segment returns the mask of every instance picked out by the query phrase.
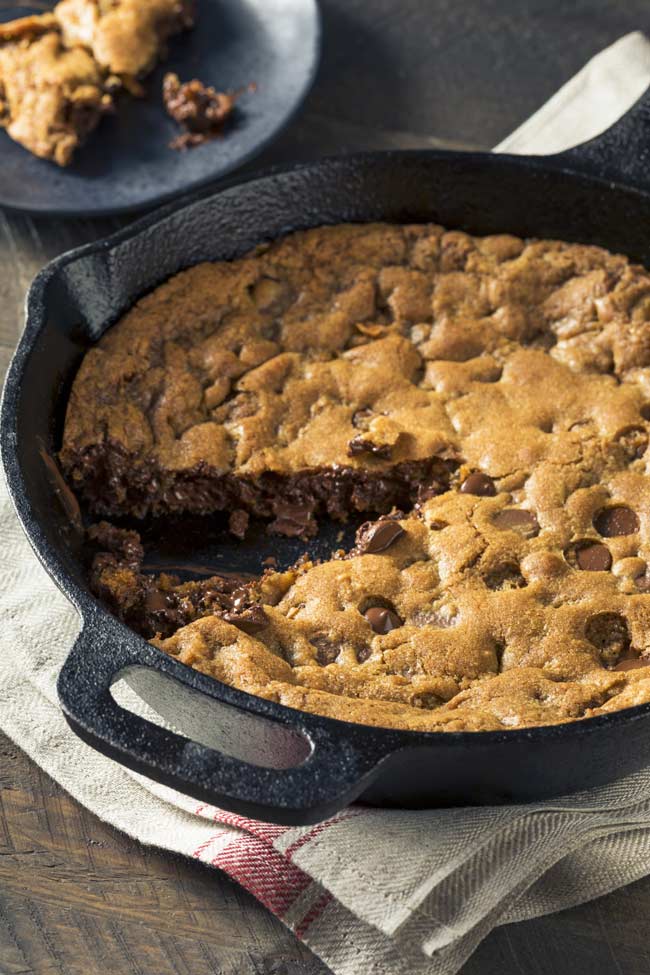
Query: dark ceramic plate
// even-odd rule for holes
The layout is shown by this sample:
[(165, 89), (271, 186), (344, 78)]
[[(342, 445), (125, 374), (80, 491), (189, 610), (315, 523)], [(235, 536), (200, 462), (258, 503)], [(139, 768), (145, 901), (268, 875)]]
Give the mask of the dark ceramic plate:
[[(106, 118), (65, 170), (31, 155), (0, 130), (0, 205), (37, 214), (64, 215), (106, 215), (155, 205), (175, 195), (221, 177), (255, 155), (285, 126), (306, 95), (317, 68), (320, 38), (317, 0), (197, 0), (198, 13), (196, 29), (171, 40), (168, 59), (145, 80), (147, 96), (143, 99), (122, 98), (115, 116)], [(243, 93), (230, 127), (216, 140), (184, 152), (174, 151), (167, 146), (179, 129), (165, 113), (161, 99), (162, 77), (167, 70), (175, 71), (183, 81), (195, 77), (222, 90), (240, 90), (254, 82), (257, 91)], [(0, 21), (38, 11), (36, 7), (24, 5), (0, 9)]]

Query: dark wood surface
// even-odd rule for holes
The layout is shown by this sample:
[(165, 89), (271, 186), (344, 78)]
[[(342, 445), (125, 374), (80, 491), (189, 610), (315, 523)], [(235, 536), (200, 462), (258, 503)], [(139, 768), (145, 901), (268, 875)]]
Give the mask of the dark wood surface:
[[(0, 736), (0, 975), (327, 975), (325, 967), (247, 894), (216, 871), (134, 843), (81, 808), (8, 741)], [(650, 4), (645, 0), (382, 0), (324, 0), (324, 54), (319, 76), (302, 114), (255, 166), (359, 148), (441, 145), (487, 147), (497, 142), (542, 103), (594, 53), (629, 30), (650, 30)], [(484, 942), (463, 970), (463, 975), (650, 975), (646, 919), (650, 911), (650, 878), (601, 899), (554, 916), (498, 929)], [(124, 221), (48, 221), (0, 212), (0, 368), (4, 371), (21, 326), (23, 295), (33, 274), (52, 256), (118, 228)]]

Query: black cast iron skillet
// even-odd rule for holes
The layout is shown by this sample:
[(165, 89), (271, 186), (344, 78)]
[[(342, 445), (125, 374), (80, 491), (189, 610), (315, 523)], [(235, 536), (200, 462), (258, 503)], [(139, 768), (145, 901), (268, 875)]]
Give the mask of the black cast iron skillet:
[[(596, 243), (650, 264), (650, 92), (618, 124), (591, 143), (554, 157), (515, 157), (428, 151), (373, 153), (326, 160), (234, 182), (147, 217), (109, 239), (71, 252), (53, 261), (36, 278), (27, 297), (27, 325), (7, 377), (1, 419), (2, 453), (11, 494), (27, 535), (42, 563), (82, 616), (82, 630), (62, 670), (58, 683), (61, 705), (72, 728), (89, 744), (130, 768), (191, 795), (245, 815), (288, 824), (317, 822), (356, 798), (372, 804), (409, 806), (530, 801), (608, 782), (650, 763), (650, 705), (566, 725), (504, 732), (418, 733), (371, 728), (310, 715), (247, 695), (192, 670), (160, 652), (116, 621), (89, 593), (84, 573), (81, 543), (60, 502), (61, 491), (43, 457), (56, 452), (60, 442), (63, 413), (70, 384), (85, 349), (139, 297), (173, 273), (198, 261), (237, 257), (259, 242), (295, 229), (346, 221), (433, 221), (479, 234), (502, 232)], [(116, 703), (110, 688), (121, 675), (180, 733), (175, 733), (134, 714)], [(230, 568), (242, 568), (234, 552)]]

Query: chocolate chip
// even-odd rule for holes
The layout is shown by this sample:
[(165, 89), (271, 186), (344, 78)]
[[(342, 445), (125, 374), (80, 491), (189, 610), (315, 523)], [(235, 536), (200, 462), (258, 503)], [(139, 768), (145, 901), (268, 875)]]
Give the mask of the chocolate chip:
[(612, 560), (611, 554), (604, 544), (596, 542), (585, 542), (579, 544), (575, 550), (575, 560), (579, 569), (587, 571), (607, 571), (611, 568)]
[(313, 509), (307, 504), (292, 504), (279, 502), (274, 505), (275, 520), (268, 525), (270, 531), (290, 537), (308, 537), (316, 533), (317, 527), (313, 517)]
[(638, 518), (634, 511), (628, 507), (620, 505), (601, 509), (594, 518), (593, 523), (595, 529), (602, 537), (615, 537), (627, 535), (638, 532), (639, 528)]
[(644, 420), (650, 420), (650, 403), (645, 403), (647, 404), (642, 405), (640, 409), (640, 413)]
[(340, 645), (334, 642), (324, 634), (320, 634), (310, 638), (309, 642), (316, 648), (316, 660), (319, 665), (326, 666), (334, 662), (338, 656), (340, 649)]
[(239, 539), (244, 539), (249, 523), (249, 515), (244, 509), (236, 509), (229, 515), (229, 532)]
[(405, 534), (404, 529), (395, 520), (383, 519), (374, 523), (366, 523), (359, 528), (356, 538), (356, 543), (359, 554), (376, 554), (384, 551)]
[(196, 595), (184, 599), (189, 599), (190, 605), (194, 604), (199, 611), (211, 611), (215, 606), (218, 608), (230, 608), (231, 601), (229, 597), (215, 589), (207, 588), (197, 599)]
[(604, 665), (611, 667), (618, 663), (620, 658), (625, 655), (630, 646), (630, 638), (627, 623), (624, 617), (616, 613), (610, 612), (597, 613), (589, 619), (585, 628), (585, 636), (600, 652)]
[(227, 612), (222, 615), (222, 619), (246, 633), (252, 635), (259, 632), (268, 625), (269, 619), (263, 608), (259, 606), (254, 606), (244, 610)]
[(363, 614), (369, 623), (374, 632), (381, 635), (386, 634), (402, 625), (402, 621), (398, 615), (393, 610), (378, 606), (374, 606), (367, 609)]
[(364, 663), (371, 656), (372, 650), (368, 645), (357, 650), (356, 656), (357, 658), (357, 662), (360, 664)]
[(647, 658), (642, 656), (640, 657), (632, 657), (621, 660), (612, 668), (615, 671), (625, 671), (643, 668), (650, 666), (650, 657)]
[(528, 538), (536, 535), (539, 530), (539, 525), (535, 516), (532, 512), (522, 509), (509, 508), (511, 509), (504, 509), (496, 514), (493, 519), (493, 525), (500, 530), (512, 530), (517, 531)]
[(464, 480), (460, 487), (460, 491), (467, 494), (479, 496), (494, 496), (497, 492), (493, 481), (489, 476), (481, 472), (473, 472)]
[(360, 436), (356, 436), (349, 441), (348, 446), (348, 456), (355, 456), (365, 454), (370, 454), (380, 459), (390, 459), (392, 448), (390, 444), (377, 444)]
[(239, 612), (244, 608), (250, 599), (250, 595), (247, 586), (243, 586), (234, 589), (231, 594), (230, 597), (231, 602), (230, 609)]

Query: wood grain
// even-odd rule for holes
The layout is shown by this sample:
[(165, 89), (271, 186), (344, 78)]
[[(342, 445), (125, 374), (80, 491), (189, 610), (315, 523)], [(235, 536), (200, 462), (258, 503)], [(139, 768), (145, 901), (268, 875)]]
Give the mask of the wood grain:
[[(140, 846), (89, 814), (0, 734), (0, 975), (326, 975), (327, 969), (259, 904), (222, 874), (187, 860)], [(251, 168), (362, 148), (486, 147), (495, 143), (537, 107), (592, 54), (630, 29), (650, 29), (650, 4), (637, 0), (462, 0), (323, 0), (324, 52), (318, 79), (299, 118)], [(466, 964), (462, 975), (650, 975), (646, 919), (650, 909), (650, 877), (597, 901), (552, 916), (495, 930)], [(57, 254), (122, 227), (124, 220), (33, 220), (24, 215), (0, 212), (0, 370), (3, 374), (22, 325), (25, 292), (35, 272)]]
[(280, 959), (286, 966), (287, 975), (317, 975), (324, 967), (244, 891), (220, 873), (193, 862), (138, 845), (96, 818), (68, 796), (4, 737), (0, 739), (0, 972), (75, 975), (137, 973), (141, 975), (197, 975), (272, 972)]

